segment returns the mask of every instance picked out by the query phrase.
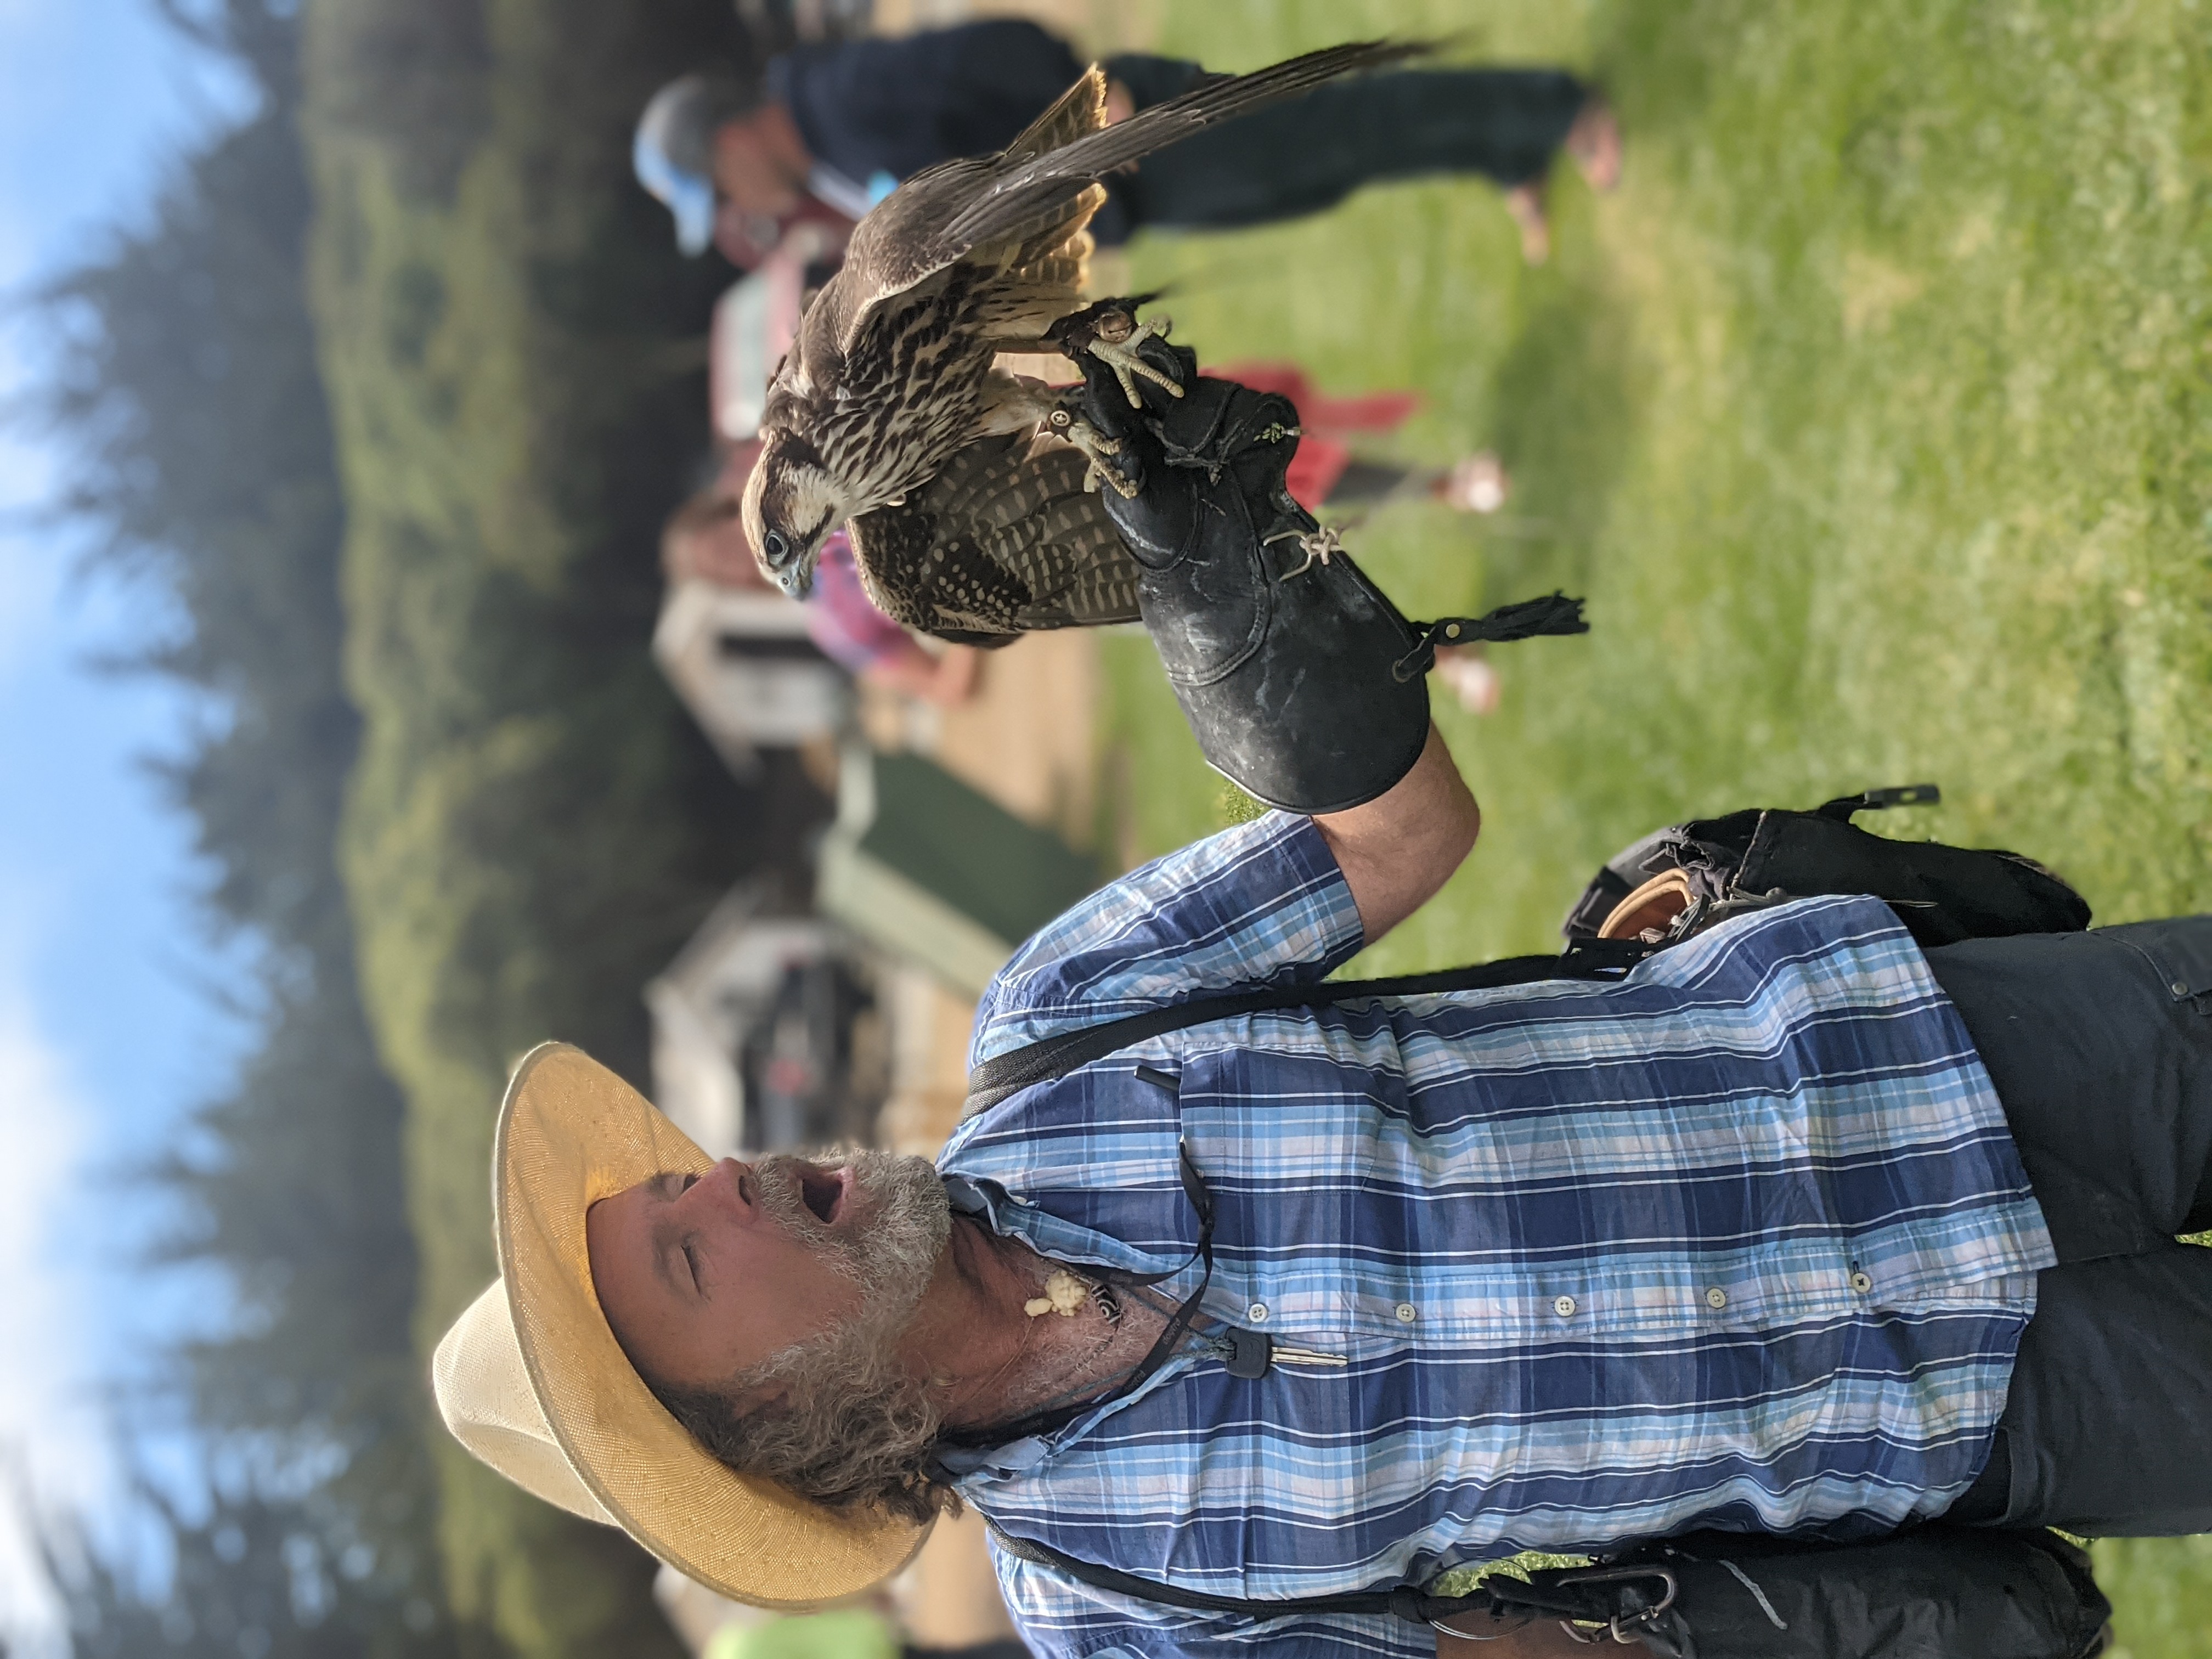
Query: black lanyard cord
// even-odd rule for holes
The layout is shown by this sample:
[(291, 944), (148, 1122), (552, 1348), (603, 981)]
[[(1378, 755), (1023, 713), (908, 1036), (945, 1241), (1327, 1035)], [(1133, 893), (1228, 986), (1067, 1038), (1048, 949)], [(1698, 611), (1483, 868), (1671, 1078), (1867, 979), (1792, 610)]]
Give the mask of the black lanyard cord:
[[(1537, 1569), (1524, 1578), (1494, 1573), (1462, 1595), (1437, 1595), (1410, 1583), (1383, 1589), (1275, 1599), (1246, 1599), (1190, 1589), (1080, 1559), (1044, 1543), (1011, 1534), (986, 1515), (984, 1522), (994, 1541), (1015, 1557), (1060, 1571), (1078, 1582), (1134, 1599), (1192, 1612), (1221, 1613), (1261, 1620), (1296, 1616), (1383, 1615), (1421, 1625), (1475, 1613), (1516, 1622), (1499, 1636), (1539, 1619), (1607, 1626), (1616, 1642), (1627, 1643), (1634, 1632), (1659, 1626), (1676, 1602), (1679, 1586), (1675, 1571), (1658, 1561), (1598, 1562), (1578, 1567)], [(1601, 1639), (1608, 1631), (1572, 1632), (1581, 1642)]]
[(1094, 1587), (1188, 1611), (1272, 1618), (1299, 1614), (1392, 1614), (1416, 1623), (1470, 1613), (1499, 1612), (1499, 1600), (1485, 1586), (1462, 1596), (1434, 1596), (1411, 1584), (1384, 1590), (1257, 1601), (1189, 1589), (1080, 1560), (1041, 1542), (1010, 1534), (986, 1516), (986, 1527), (997, 1543), (1016, 1557), (1055, 1569)]

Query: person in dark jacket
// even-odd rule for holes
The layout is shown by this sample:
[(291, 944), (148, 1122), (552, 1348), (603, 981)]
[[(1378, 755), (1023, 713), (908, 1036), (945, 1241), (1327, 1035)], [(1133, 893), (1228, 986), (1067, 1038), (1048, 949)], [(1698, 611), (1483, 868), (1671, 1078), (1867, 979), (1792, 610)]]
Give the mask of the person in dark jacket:
[[(758, 88), (711, 75), (689, 75), (660, 89), (641, 118), (633, 153), (640, 180), (675, 213), (682, 249), (696, 255), (712, 243), (748, 269), (796, 218), (854, 222), (901, 180), (940, 161), (1000, 150), (1080, 74), (1084, 65), (1063, 40), (1026, 20), (996, 20), (903, 36), (803, 46), (773, 60)], [(1596, 188), (1609, 188), (1620, 171), (1619, 132), (1604, 100), (1573, 75), (1551, 69), (1443, 69), (1396, 71), (1335, 83), (1184, 141), (1109, 182), (1110, 200), (1092, 227), (1102, 243), (1120, 243), (1144, 226), (1223, 229), (1294, 217), (1330, 207), (1366, 183), (1438, 173), (1480, 173), (1504, 187), (1532, 261), (1549, 249), (1540, 190), (1555, 154), (1564, 146)], [(1112, 84), (1109, 109), (1123, 115), (1177, 95), (1206, 76), (1195, 62), (1129, 53), (1104, 60)]]

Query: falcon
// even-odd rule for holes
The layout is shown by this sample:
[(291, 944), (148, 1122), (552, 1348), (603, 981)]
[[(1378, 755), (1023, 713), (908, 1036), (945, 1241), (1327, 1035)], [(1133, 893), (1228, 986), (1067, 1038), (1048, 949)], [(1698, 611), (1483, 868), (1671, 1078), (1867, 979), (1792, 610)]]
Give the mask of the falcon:
[[(744, 527), (766, 574), (793, 598), (806, 592), (822, 540), (848, 520), (864, 581), (890, 614), (932, 633), (974, 635), (1133, 617), (1134, 568), (1095, 502), (1079, 509), (1061, 483), (1090, 470), (1085, 453), (1111, 453), (1110, 442), (1062, 412), (1051, 437), (1030, 438), (1060, 406), (1057, 391), (996, 368), (999, 354), (1053, 351), (1052, 325), (1081, 309), (1091, 218), (1105, 199), (1101, 178), (1196, 131), (1345, 75), (1400, 61), (1429, 49), (1409, 42), (1365, 42), (1327, 48), (1247, 75), (1215, 81), (1109, 126), (1104, 73), (1095, 64), (1000, 155), (951, 161), (916, 173), (859, 223), (842, 265), (811, 303), (770, 389), (762, 428), (763, 452), (743, 497)], [(1133, 405), (1138, 378), (1182, 392), (1136, 353), (1150, 330), (1141, 326), (1116, 341), (1086, 330), (1085, 347), (1111, 367)], [(1024, 531), (1002, 505), (980, 535), (962, 522), (1034, 466), (1043, 473), (1024, 486), (1048, 521)], [(941, 489), (932, 483), (968, 446), (988, 444)], [(1082, 562), (1103, 558), (1114, 568), (1084, 575)]]

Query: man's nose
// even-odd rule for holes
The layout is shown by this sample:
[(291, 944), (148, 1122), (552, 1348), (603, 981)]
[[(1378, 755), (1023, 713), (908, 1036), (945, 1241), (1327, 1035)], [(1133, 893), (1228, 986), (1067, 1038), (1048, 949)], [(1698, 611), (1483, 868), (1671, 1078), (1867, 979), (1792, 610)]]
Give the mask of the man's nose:
[(726, 1158), (718, 1162), (712, 1171), (698, 1179), (683, 1197), (690, 1200), (698, 1214), (741, 1224), (750, 1224), (757, 1217), (757, 1206), (747, 1197), (751, 1166), (734, 1158)]

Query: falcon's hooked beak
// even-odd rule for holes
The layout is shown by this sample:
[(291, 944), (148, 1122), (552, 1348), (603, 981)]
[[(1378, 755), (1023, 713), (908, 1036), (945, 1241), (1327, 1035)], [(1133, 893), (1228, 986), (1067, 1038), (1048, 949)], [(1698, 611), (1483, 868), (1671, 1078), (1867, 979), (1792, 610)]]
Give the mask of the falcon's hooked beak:
[(745, 529), (763, 574), (791, 599), (803, 599), (810, 591), (821, 546), (829, 535), (849, 516), (849, 506), (817, 453), (805, 440), (781, 431), (770, 434), (746, 483), (741, 504)]

